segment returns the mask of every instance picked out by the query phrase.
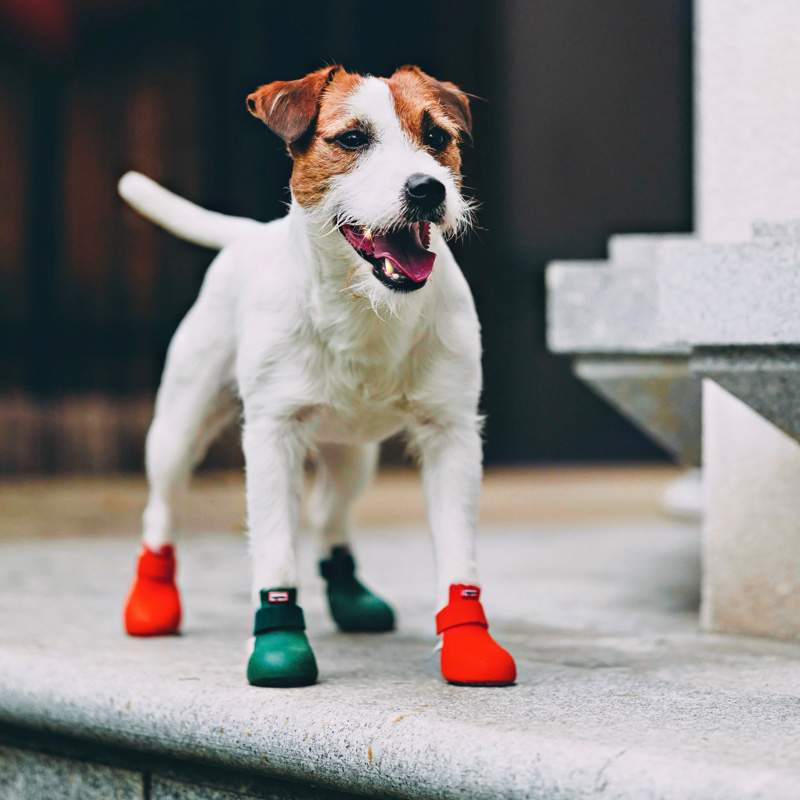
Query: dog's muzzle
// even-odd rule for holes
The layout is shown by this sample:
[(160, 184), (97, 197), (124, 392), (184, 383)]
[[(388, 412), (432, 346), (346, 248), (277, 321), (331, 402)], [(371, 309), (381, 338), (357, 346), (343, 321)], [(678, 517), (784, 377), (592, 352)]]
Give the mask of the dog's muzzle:
[(388, 231), (374, 232), (365, 227), (343, 224), (339, 229), (358, 255), (373, 266), (373, 276), (390, 289), (401, 292), (412, 292), (424, 286), (432, 271), (436, 255), (428, 249), (430, 245), (430, 221), (418, 221)]

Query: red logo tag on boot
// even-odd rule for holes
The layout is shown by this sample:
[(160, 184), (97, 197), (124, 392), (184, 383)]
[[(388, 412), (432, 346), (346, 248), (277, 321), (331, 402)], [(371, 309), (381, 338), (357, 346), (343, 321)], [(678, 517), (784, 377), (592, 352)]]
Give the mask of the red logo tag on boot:
[(267, 601), (270, 603), (280, 603), (289, 602), (289, 593), (286, 591), (269, 591), (267, 597)]

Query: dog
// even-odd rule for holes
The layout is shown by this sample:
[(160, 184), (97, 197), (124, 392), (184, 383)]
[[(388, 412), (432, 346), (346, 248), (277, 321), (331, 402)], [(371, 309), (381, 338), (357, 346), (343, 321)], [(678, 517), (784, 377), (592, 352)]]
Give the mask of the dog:
[(127, 173), (118, 184), (122, 197), (141, 213), (183, 239), (220, 250), (207, 273), (198, 298), (171, 341), (145, 448), (150, 495), (143, 517), (143, 540), (136, 576), (123, 612), (126, 632), (137, 637), (177, 633), (181, 614), (172, 543), (181, 492), (192, 470), (218, 432), (241, 413), (246, 471), (246, 497), (256, 619), (247, 677), (256, 686), (301, 686), (316, 682), (317, 667), (297, 598), (295, 546), (305, 456), (312, 450), (319, 460), (310, 513), (326, 547), (320, 564), (333, 620), (345, 631), (386, 631), (395, 627), (392, 608), (360, 582), (349, 543), (351, 503), (373, 475), (380, 441), (404, 431), (419, 460), (436, 560), (440, 607), (436, 632), (442, 635), (441, 670), (446, 681), (466, 685), (509, 685), (517, 678), (513, 658), (491, 638), (481, 604), (475, 554), (475, 531), (482, 472), (481, 418), (477, 409), (482, 386), (480, 329), (469, 287), (445, 241), (470, 227), (474, 205), (461, 192), (461, 145), (472, 136), (469, 97), (452, 83), (435, 80), (415, 66), (400, 67), (389, 79), (359, 75), (331, 65), (297, 80), (268, 83), (247, 97), (247, 109), (285, 142), (293, 162), (289, 214), (266, 224), (207, 211), (171, 193), (138, 173)]

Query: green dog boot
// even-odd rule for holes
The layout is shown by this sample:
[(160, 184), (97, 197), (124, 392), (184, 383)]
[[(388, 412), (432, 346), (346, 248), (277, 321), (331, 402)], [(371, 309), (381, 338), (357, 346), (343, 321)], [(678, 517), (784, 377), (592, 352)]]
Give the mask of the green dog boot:
[(318, 673), (316, 661), (305, 632), (304, 616), (301, 608), (296, 604), (296, 589), (285, 589), (261, 590), (261, 608), (256, 612), (254, 630), (255, 644), (247, 666), (247, 678), (251, 685), (262, 687), (293, 687), (306, 686), (315, 683)]
[(355, 560), (346, 546), (337, 546), (332, 549), (330, 558), (320, 561), (320, 573), (327, 582), (327, 595), (331, 614), (339, 629), (344, 632), (384, 632), (392, 630), (395, 624), (394, 612), (388, 604), (361, 584), (355, 577)]

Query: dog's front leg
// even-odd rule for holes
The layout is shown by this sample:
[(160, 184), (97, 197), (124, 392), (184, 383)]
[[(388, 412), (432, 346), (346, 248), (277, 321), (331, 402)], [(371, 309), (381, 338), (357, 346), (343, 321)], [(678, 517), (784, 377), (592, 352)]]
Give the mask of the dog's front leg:
[(430, 417), (413, 430), (413, 439), (421, 457), (423, 484), (436, 557), (438, 587), (441, 609), (437, 616), (437, 633), (442, 634), (441, 671), (447, 681), (466, 685), (509, 685), (516, 679), (516, 668), (512, 657), (491, 638), (480, 601), (475, 552), (475, 538), (482, 468), (482, 449), (478, 417), (442, 422)]
[(302, 487), (303, 463), (307, 444), (308, 424), (300, 414), (278, 415), (264, 412), (258, 402), (249, 402), (245, 397), (243, 443), (246, 465), (246, 493), (250, 549), (253, 565), (253, 596), (256, 607), (253, 648), (247, 670), (249, 683), (260, 686), (297, 686), (312, 684), (317, 678), (317, 666), (306, 636), (302, 610), (297, 604), (297, 573), (295, 543)]
[(297, 575), (295, 541), (302, 488), (302, 469), (306, 446), (301, 425), (294, 421), (280, 421), (267, 417), (249, 417), (245, 406), (245, 421), (243, 429), (243, 444), (246, 466), (246, 496), (249, 539), (253, 570), (252, 596), (255, 603), (259, 604), (261, 591), (278, 587), (297, 588)]
[(412, 441), (419, 454), (422, 468), (422, 478), (430, 528), (433, 539), (437, 570), (437, 601), (442, 607), (448, 602), (449, 588), (452, 584), (477, 584), (478, 580), (475, 552), (475, 538), (482, 473), (482, 445), (480, 437), (480, 421), (476, 418), (455, 422), (440, 422), (428, 417), (424, 424), (416, 426), (412, 433)]

